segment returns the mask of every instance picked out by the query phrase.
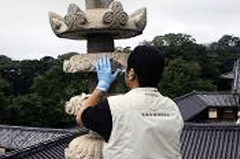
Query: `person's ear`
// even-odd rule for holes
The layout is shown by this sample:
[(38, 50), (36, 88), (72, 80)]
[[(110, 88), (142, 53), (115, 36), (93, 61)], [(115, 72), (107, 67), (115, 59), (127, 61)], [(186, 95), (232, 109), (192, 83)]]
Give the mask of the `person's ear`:
[(132, 67), (129, 71), (128, 76), (130, 81), (134, 81), (136, 79), (136, 75), (134, 69)]

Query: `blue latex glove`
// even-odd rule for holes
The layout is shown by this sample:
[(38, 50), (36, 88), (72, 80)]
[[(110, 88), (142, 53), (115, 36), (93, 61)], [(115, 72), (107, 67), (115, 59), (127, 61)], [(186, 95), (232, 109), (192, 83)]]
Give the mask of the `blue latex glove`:
[(102, 91), (108, 91), (109, 88), (112, 82), (116, 79), (118, 72), (117, 70), (113, 75), (112, 72), (110, 60), (108, 57), (104, 57), (106, 58), (101, 58), (98, 62), (97, 66), (96, 67), (97, 72), (98, 80), (97, 88)]

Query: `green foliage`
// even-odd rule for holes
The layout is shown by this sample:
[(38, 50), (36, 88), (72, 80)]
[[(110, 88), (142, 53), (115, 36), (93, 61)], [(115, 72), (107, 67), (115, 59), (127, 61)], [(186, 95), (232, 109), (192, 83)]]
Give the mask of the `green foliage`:
[(215, 91), (217, 87), (213, 85), (210, 80), (205, 80), (200, 78), (201, 72), (201, 68), (198, 64), (197, 62), (193, 61), (188, 62), (184, 60), (180, 59), (176, 59), (171, 61), (165, 69), (162, 80), (160, 83), (159, 88), (163, 94), (164, 94), (173, 98), (177, 97), (190, 92), (194, 90), (201, 91)]
[[(50, 56), (46, 56), (39, 60), (29, 60), (15, 61), (6, 56), (0, 55), (0, 124), (22, 125), (31, 126), (60, 127), (75, 123), (74, 119), (66, 114), (64, 108), (65, 102), (69, 100), (70, 98), (83, 92), (88, 93), (88, 74), (69, 74), (63, 72), (63, 64), (64, 60), (68, 59), (77, 53), (69, 53), (61, 55), (56, 59)], [(225, 35), (216, 42), (214, 42), (207, 46), (197, 44), (195, 39), (191, 35), (179, 33), (177, 34), (170, 33), (162, 36), (157, 36), (151, 41), (144, 41), (143, 44), (150, 44), (164, 53), (167, 60), (163, 78), (159, 85), (159, 90), (164, 94), (173, 98), (190, 92), (194, 90), (199, 91), (216, 91), (216, 85), (213, 84), (218, 78), (220, 74), (225, 73), (232, 70), (233, 62), (240, 57), (240, 42), (239, 38), (232, 35)], [(124, 93), (128, 91), (125, 85), (124, 74), (119, 74), (116, 83), (113, 85), (110, 93)], [(117, 47), (116, 51), (128, 54), (132, 52), (131, 47)]]
[(87, 75), (73, 74), (68, 74), (63, 72), (62, 65), (63, 59), (60, 60), (62, 61), (57, 61), (57, 64), (54, 66), (43, 75), (35, 78), (33, 87), (32, 88), (33, 92), (35, 92), (38, 96), (42, 98), (42, 107), (47, 107), (46, 111), (44, 112), (45, 118), (47, 121), (40, 123), (44, 123), (44, 126), (48, 126), (55, 127), (64, 126), (60, 123), (68, 124), (66, 123), (73, 123), (73, 119), (72, 121), (67, 114), (66, 114), (64, 109), (66, 101), (67, 101), (72, 97), (80, 94), (83, 92), (88, 93), (88, 84)]
[(7, 94), (8, 96), (10, 91), (9, 84), (5, 79), (1, 78), (0, 79), (0, 109), (1, 109), (5, 108), (8, 104), (8, 101)]
[(225, 35), (216, 42), (206, 45), (197, 44), (195, 39), (191, 35), (179, 33), (177, 34), (171, 33), (161, 36), (157, 36), (151, 41), (144, 41), (143, 43), (152, 45), (164, 53), (167, 61), (167, 65), (162, 82), (161, 87), (162, 92), (172, 97), (179, 96), (194, 90), (209, 91), (216, 91), (216, 84), (218, 79), (221, 74), (228, 72), (232, 70), (234, 61), (240, 57), (240, 38), (232, 35)]
[(232, 35), (224, 35), (216, 42), (211, 43), (209, 48), (208, 51), (215, 55), (216, 59), (214, 60), (218, 62), (218, 66), (220, 73), (225, 73), (231, 71), (232, 71), (232, 67), (235, 60), (236, 62), (236, 59), (240, 58), (240, 38)]
[(230, 35), (223, 35), (218, 41), (217, 43), (223, 47), (230, 46), (239, 46), (240, 42), (240, 38), (238, 37), (237, 37)]
[(7, 116), (9, 124), (20, 125), (24, 125), (39, 126), (41, 125), (39, 121), (44, 119), (43, 110), (43, 108), (41, 102), (41, 98), (35, 94), (26, 94), (28, 95), (18, 96), (14, 97), (11, 101), (11, 106), (10, 104), (9, 110), (10, 114), (7, 114)]
[[(74, 119), (65, 113), (65, 104), (70, 98), (83, 92), (88, 93), (88, 84), (87, 75), (73, 74), (68, 74), (63, 72), (63, 62), (66, 58), (70, 58), (74, 53), (69, 54), (65, 54), (56, 59), (49, 57), (45, 57), (39, 60), (41, 61), (34, 60), (12, 61), (10, 59), (8, 64), (0, 65), (2, 69), (1, 74), (3, 78), (0, 78), (0, 100), (1, 104), (0, 111), (1, 115), (0, 120), (0, 124), (24, 125), (29, 126), (63, 127), (70, 124), (74, 123)], [(3, 58), (6, 62), (7, 57)], [(1, 57), (0, 62), (1, 64)]]
[(170, 33), (168, 34), (163, 35), (165, 36), (157, 36), (152, 40), (153, 41), (149, 43), (153, 44), (155, 47), (172, 46), (180, 46), (186, 44), (194, 44), (196, 40), (194, 38), (193, 39), (191, 35), (179, 33), (178, 34)]

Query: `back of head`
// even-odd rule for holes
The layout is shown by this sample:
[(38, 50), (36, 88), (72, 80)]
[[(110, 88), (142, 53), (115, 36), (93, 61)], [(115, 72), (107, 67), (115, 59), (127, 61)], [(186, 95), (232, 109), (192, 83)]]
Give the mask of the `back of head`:
[(164, 66), (164, 58), (163, 54), (150, 45), (140, 45), (135, 48), (130, 55), (127, 62), (128, 66), (127, 68), (127, 72), (132, 68), (133, 68), (138, 77), (139, 86), (142, 87), (157, 87), (159, 81), (160, 81), (162, 74)]

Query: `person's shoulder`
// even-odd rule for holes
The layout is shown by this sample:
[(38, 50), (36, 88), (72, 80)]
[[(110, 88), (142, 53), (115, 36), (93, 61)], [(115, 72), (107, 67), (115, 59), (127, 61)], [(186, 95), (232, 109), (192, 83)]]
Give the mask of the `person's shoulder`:
[(108, 95), (107, 99), (114, 99), (121, 98), (125, 95), (123, 94), (114, 94), (109, 96)]
[(117, 94), (119, 95), (110, 96), (107, 98), (109, 105), (112, 111), (114, 109), (118, 110), (122, 109), (121, 110), (125, 108), (127, 105), (128, 107), (129, 102), (131, 102), (127, 97), (127, 95), (125, 94)]
[(159, 103), (161, 103), (167, 107), (169, 109), (178, 110), (178, 106), (177, 105), (170, 97), (161, 95), (160, 97), (163, 98), (159, 101), (162, 101)]
[(116, 95), (112, 95), (108, 97), (107, 98), (108, 102), (115, 101), (113, 102), (120, 101), (124, 98), (124, 94), (114, 94)]
[(170, 97), (164, 96), (165, 100), (171, 105), (176, 105), (176, 104)]

